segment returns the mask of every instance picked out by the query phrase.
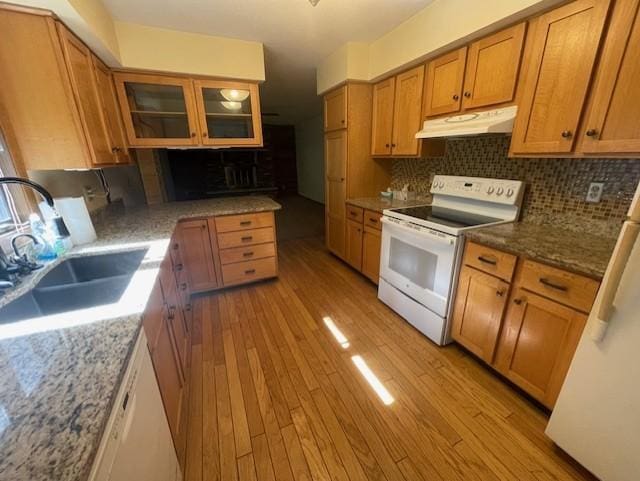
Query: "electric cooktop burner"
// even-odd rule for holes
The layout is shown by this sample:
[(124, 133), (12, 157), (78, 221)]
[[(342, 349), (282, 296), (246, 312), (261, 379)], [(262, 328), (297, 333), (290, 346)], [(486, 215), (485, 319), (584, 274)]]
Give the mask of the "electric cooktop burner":
[(391, 211), (401, 214), (419, 219), (436, 223), (446, 226), (456, 228), (469, 227), (483, 225), (502, 221), (502, 219), (494, 218), (462, 211), (435, 206), (418, 206), (409, 208), (393, 209)]

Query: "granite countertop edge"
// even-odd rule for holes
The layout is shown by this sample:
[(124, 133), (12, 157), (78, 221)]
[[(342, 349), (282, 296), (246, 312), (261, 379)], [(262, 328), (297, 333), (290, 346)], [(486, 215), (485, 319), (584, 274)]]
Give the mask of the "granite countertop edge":
[(385, 209), (404, 208), (416, 206), (427, 205), (431, 203), (431, 197), (420, 197), (410, 200), (405, 201), (396, 199), (386, 199), (379, 197), (361, 197), (359, 198), (352, 198), (347, 200), (346, 203), (357, 207), (382, 213)]
[[(138, 299), (140, 309), (136, 312), (100, 319), (99, 328), (90, 331), (88, 337), (81, 340), (83, 347), (98, 351), (103, 355), (115, 354), (116, 359), (99, 359), (104, 375), (102, 380), (91, 379), (91, 388), (98, 386), (97, 392), (82, 396), (83, 385), (80, 379), (65, 379), (72, 376), (79, 354), (71, 350), (79, 348), (71, 342), (56, 353), (50, 353), (49, 361), (69, 358), (69, 370), (57, 366), (54, 379), (48, 379), (38, 386), (39, 391), (34, 399), (15, 398), (5, 391), (0, 398), (0, 408), (11, 414), (14, 407), (21, 424), (0, 428), (0, 478), (86, 480), (89, 474), (116, 396), (142, 325), (142, 316), (151, 291), (149, 286), (142, 299)], [(131, 209), (119, 208), (104, 212), (94, 223), (99, 240), (89, 244), (75, 247), (67, 253), (22, 280), (20, 285), (6, 292), (0, 300), (0, 308), (30, 291), (49, 272), (67, 259), (92, 255), (147, 249), (146, 256), (138, 270), (147, 269), (154, 273), (143, 280), (146, 285), (155, 283), (159, 266), (168, 249), (171, 235), (180, 221), (207, 217), (281, 210), (280, 204), (265, 196), (244, 196), (143, 206)], [(14, 344), (30, 341), (37, 342), (52, 334), (39, 332), (17, 339), (0, 337), (0, 367), (4, 373), (0, 377), (2, 381), (15, 366), (10, 355), (5, 353), (15, 349)], [(64, 402), (73, 401), (64, 412), (41, 412), (42, 401), (57, 397), (66, 386)], [(43, 419), (63, 421), (59, 432), (49, 432), (51, 439), (42, 439)], [(84, 337), (83, 325), (52, 332), (67, 339), (72, 337), (75, 328)], [(86, 406), (96, 406), (90, 416), (85, 417), (86, 424), (82, 426), (77, 410), (90, 409)], [(20, 359), (20, 366), (32, 371), (29, 359)], [(88, 360), (80, 361), (93, 368), (91, 354), (85, 353)], [(119, 344), (111, 349), (104, 346), (110, 340)], [(46, 423), (47, 429), (55, 429)], [(68, 446), (71, 440), (76, 445)]]

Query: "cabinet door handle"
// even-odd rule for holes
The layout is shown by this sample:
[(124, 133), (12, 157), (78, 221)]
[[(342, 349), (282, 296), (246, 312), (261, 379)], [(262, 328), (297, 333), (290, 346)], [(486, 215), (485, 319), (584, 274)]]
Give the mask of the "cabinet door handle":
[(524, 301), (523, 299), (517, 298), (512, 301), (517, 305), (522, 305)]
[(459, 100), (459, 96), (458, 94), (454, 94), (452, 98), (453, 98), (454, 102), (455, 101)]
[(181, 285), (181, 289), (184, 291), (188, 290), (187, 289), (187, 285), (186, 283), (182, 283)]
[(590, 137), (594, 137), (598, 135), (598, 131), (595, 129), (588, 129), (586, 132), (586, 136)]
[(173, 245), (173, 249), (175, 250), (179, 249), (179, 245), (178, 243), (174, 243)]
[(253, 239), (253, 236), (246, 236), (241, 238), (241, 241), (245, 242), (250, 241)]
[(183, 264), (180, 263), (176, 265), (176, 271), (180, 272), (181, 271), (183, 270)]
[(470, 98), (471, 96), (471, 92), (468, 91), (464, 93), (464, 97), (466, 98)]
[(397, 145), (394, 143), (391, 144), (392, 148), (395, 148)]
[(567, 139), (572, 137), (572, 132), (568, 130), (564, 130), (561, 134), (562, 137)]
[(196, 133), (195, 132), (191, 132), (191, 137), (194, 138), (196, 137)]
[(255, 273), (255, 269), (249, 269), (244, 271), (244, 273), (247, 275), (253, 274)]
[(175, 317), (175, 306), (169, 306), (168, 309), (168, 320), (173, 321)]
[(496, 295), (499, 297), (503, 297), (506, 291), (503, 289), (496, 291)]
[(190, 312), (192, 308), (190, 303), (185, 306), (185, 310), (188, 312)]
[(254, 252), (252, 251), (248, 251), (250, 252), (245, 252), (243, 253), (243, 257), (250, 257), (254, 255)]
[(539, 282), (547, 287), (558, 290), (559, 291), (564, 292), (568, 291), (568, 287), (554, 283), (545, 278), (541, 278), (540, 277)]
[(343, 118), (341, 121), (341, 124), (345, 124), (345, 120)]
[(497, 261), (492, 259), (489, 259), (481, 255), (477, 257), (478, 260), (484, 263), (491, 265), (497, 265)]
[(208, 132), (203, 132), (203, 137), (208, 137)]
[(252, 224), (252, 221), (248, 220), (250, 221), (241, 221), (240, 224), (242, 226), (248, 226)]
[(385, 146), (387, 148), (391, 147), (390, 146), (390, 144), (386, 143)]

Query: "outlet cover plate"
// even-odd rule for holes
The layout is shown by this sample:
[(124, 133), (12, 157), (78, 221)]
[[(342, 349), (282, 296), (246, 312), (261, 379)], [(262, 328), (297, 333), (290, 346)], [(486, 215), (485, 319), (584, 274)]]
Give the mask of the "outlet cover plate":
[(586, 198), (586, 202), (595, 203), (599, 203), (602, 197), (604, 188), (604, 182), (594, 182), (590, 183)]

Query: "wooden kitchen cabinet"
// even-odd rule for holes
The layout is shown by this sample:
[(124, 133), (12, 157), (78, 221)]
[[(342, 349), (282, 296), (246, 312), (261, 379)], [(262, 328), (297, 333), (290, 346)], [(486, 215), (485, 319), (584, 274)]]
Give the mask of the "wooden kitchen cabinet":
[(363, 243), (363, 227), (362, 222), (358, 222), (350, 220), (347, 220), (346, 225), (347, 225), (346, 232), (346, 261), (353, 267), (358, 270), (361, 270), (362, 266)]
[(482, 359), (549, 408), (553, 407), (585, 325), (588, 313), (594, 303), (599, 284), (596, 280), (572, 273), (473, 242), (467, 242), (454, 302), (451, 333), (454, 340)]
[(325, 126), (335, 127), (342, 122), (326, 121), (332, 118), (338, 119), (342, 116), (330, 112), (342, 112), (344, 100), (346, 111), (346, 127), (325, 132), (325, 240), (328, 250), (344, 260), (346, 251), (345, 201), (350, 198), (376, 196), (388, 187), (391, 176), (391, 163), (386, 159), (371, 158), (371, 131), (373, 96), (373, 87), (369, 84), (358, 82), (351, 82), (325, 95)]
[(526, 23), (521, 23), (510, 28), (501, 31), (472, 43), (468, 49), (462, 103), (462, 109), (467, 110), (512, 102), (514, 101), (526, 28)]
[(588, 315), (520, 288), (516, 288), (511, 297), (507, 314), (504, 323), (503, 332), (496, 360), (496, 367), (512, 381), (550, 408), (554, 405), (567, 372), (587, 319)]
[(323, 100), (324, 106), (324, 131), (327, 132), (348, 127), (347, 126), (347, 85), (344, 85), (325, 95)]
[(640, 152), (640, 48), (640, 0), (619, 0), (615, 4), (591, 94), (590, 105), (583, 123), (578, 150), (586, 154), (624, 154)]
[[(220, 283), (216, 275), (214, 255), (211, 244), (211, 235), (208, 223), (206, 219), (197, 219), (179, 222), (181, 244), (185, 247), (182, 251), (182, 256), (187, 273), (188, 283), (192, 292), (201, 292), (213, 289), (219, 287)], [(212, 235), (215, 236), (215, 230)]]
[(363, 232), (362, 245), (362, 267), (361, 272), (374, 283), (378, 284), (379, 280), (381, 245), (381, 233), (379, 229), (373, 228), (365, 224)]
[(424, 87), (424, 65), (412, 69), (385, 80), (373, 86), (372, 131), (371, 156), (392, 156), (409, 157), (422, 155), (424, 143), (429, 143), (429, 155), (442, 155), (444, 151), (444, 142), (432, 139), (426, 140), (415, 139), (415, 135), (420, 129), (422, 125), (422, 98)]
[(201, 142), (205, 146), (209, 145), (216, 146), (220, 145), (229, 146), (263, 146), (261, 117), (258, 90), (258, 85), (253, 83), (213, 80), (205, 80), (195, 79), (193, 83), (195, 92), (200, 130), (202, 135)]
[(0, 120), (7, 136), (7, 141), (22, 175), (26, 174), (25, 170), (84, 169), (130, 161), (123, 144), (111, 131), (110, 104), (112, 98), (90, 50), (49, 12), (2, 5), (0, 9), (0, 30), (2, 34), (0, 45), (0, 77), (2, 81), (0, 92)]
[(460, 273), (453, 313), (452, 335), (453, 339), (490, 364), (493, 360), (510, 286), (507, 282), (464, 265)]
[(116, 72), (114, 76), (120, 107), (123, 117), (129, 145), (135, 147), (193, 146), (200, 144), (200, 138), (194, 91), (191, 78), (122, 72)]
[(525, 56), (527, 63), (523, 77), (522, 90), (518, 104), (519, 110), (514, 125), (511, 147), (512, 154), (567, 153), (573, 151), (575, 139), (610, 2), (606, 0), (577, 0), (548, 12), (531, 21)]
[(326, 192), (325, 196), (326, 228), (326, 241), (328, 249), (339, 257), (345, 257), (345, 218), (347, 151), (347, 132), (344, 128), (336, 131), (325, 134), (325, 160)]
[(427, 81), (425, 85), (425, 91), (424, 114), (427, 117), (453, 113), (459, 111), (461, 106), (461, 99), (466, 65), (467, 47), (462, 48), (439, 57), (429, 62), (427, 66)]
[(391, 155), (392, 150), (393, 120), (394, 115), (395, 85), (396, 78), (392, 77), (375, 84), (373, 88), (372, 119), (372, 136), (371, 155)]

